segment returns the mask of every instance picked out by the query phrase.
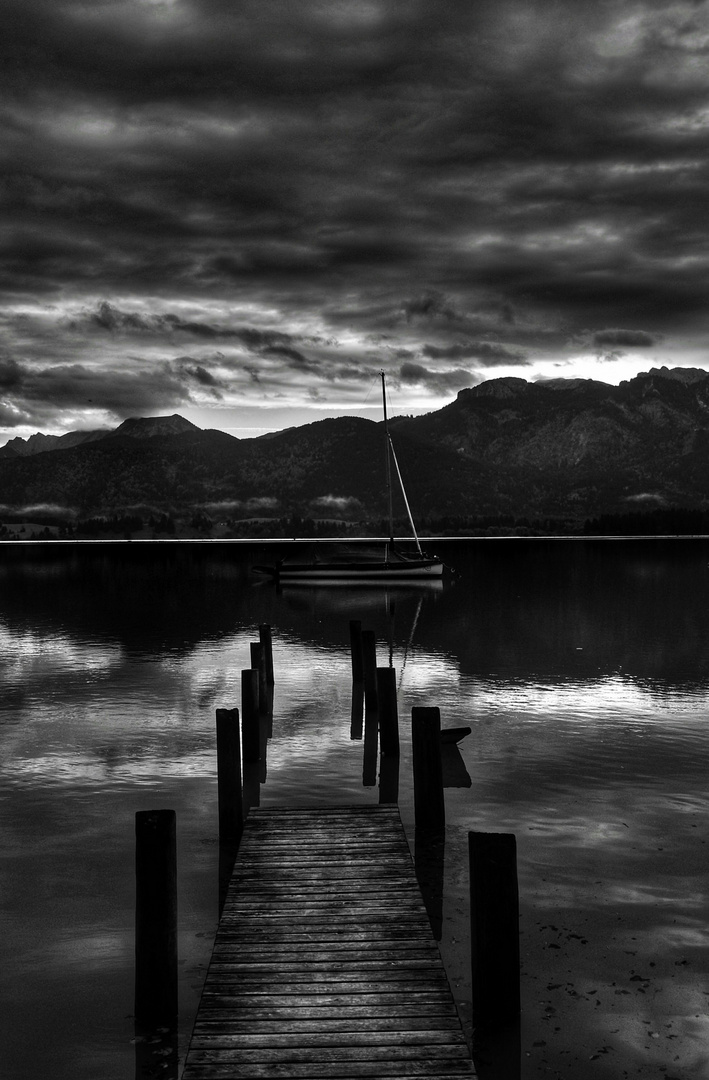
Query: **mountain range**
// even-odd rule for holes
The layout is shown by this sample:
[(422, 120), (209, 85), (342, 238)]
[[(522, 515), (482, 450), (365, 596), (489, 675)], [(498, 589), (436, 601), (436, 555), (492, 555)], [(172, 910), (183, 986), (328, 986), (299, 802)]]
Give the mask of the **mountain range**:
[[(709, 371), (661, 366), (615, 386), (594, 380), (565, 379), (531, 382), (516, 378), (495, 378), (463, 391), (446, 407), (419, 417), (393, 417), (389, 426), (415, 518), (510, 516), (580, 520), (596, 515), (673, 506), (701, 509), (709, 507)], [(203, 430), (179, 416), (128, 419), (115, 429), (11, 439), (0, 453), (0, 514), (39, 506), (70, 517), (108, 516), (149, 511), (180, 516), (198, 513), (225, 518), (301, 516), (361, 520), (385, 516), (383, 425), (356, 417), (328, 419), (252, 439), (239, 439), (217, 430)], [(403, 504), (395, 506), (397, 517), (404, 517)]]

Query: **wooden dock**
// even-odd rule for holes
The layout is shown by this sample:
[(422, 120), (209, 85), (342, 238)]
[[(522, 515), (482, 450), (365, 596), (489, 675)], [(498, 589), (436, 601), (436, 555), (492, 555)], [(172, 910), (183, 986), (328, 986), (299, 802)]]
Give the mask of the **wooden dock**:
[(221, 1080), (257, 1078), (396, 1078), (451, 1080), (474, 1075), (471, 1056), (417, 884), (413, 864), (397, 808), (389, 805), (322, 809), (251, 809), (220, 922), (182, 1080)]

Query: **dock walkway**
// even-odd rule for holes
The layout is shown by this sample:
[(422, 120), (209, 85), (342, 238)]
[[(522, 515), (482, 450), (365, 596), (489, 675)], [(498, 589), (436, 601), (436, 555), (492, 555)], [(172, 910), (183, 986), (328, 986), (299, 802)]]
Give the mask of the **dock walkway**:
[(417, 884), (410, 852), (396, 806), (366, 806), (325, 809), (252, 809), (248, 817), (218, 930), (182, 1080), (221, 1080), (257, 1078), (380, 1078), (456, 1080), (474, 1074), (471, 1057)]

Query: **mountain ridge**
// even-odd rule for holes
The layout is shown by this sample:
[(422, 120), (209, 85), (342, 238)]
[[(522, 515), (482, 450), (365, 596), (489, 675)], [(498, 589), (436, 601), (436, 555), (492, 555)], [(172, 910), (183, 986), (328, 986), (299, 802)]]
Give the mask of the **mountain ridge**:
[[(415, 518), (503, 514), (578, 519), (646, 507), (680, 506), (701, 509), (709, 506), (709, 371), (663, 367), (644, 372), (615, 386), (591, 379), (556, 379), (533, 382), (515, 378), (494, 379), (463, 390), (445, 407), (419, 417), (392, 417), (390, 427)], [(201, 429), (177, 414), (167, 417), (132, 417), (110, 431), (29, 437), (25, 452), (0, 453), (0, 504), (8, 508), (45, 504), (66, 508), (71, 515), (111, 515), (139, 507), (179, 515), (200, 511), (230, 517), (303, 515), (361, 520), (385, 515), (382, 424), (356, 416), (326, 419), (272, 433), (266, 438), (241, 439), (213, 429)]]

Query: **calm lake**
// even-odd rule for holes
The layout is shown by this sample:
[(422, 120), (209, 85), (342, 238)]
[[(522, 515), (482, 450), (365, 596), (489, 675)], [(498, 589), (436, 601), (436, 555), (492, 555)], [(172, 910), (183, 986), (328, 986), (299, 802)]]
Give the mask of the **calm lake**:
[[(248, 568), (269, 558), (261, 544), (4, 545), (0, 550), (0, 927), (4, 958), (0, 971), (0, 1041), (6, 1080), (52, 1075), (53, 1080), (126, 1080), (135, 1076), (174, 1075), (184, 1059), (216, 926), (219, 902), (214, 710), (239, 706), (240, 680), (261, 622), (273, 628), (275, 679), (273, 734), (258, 796), (262, 806), (378, 803), (377, 776), (363, 766), (363, 743), (351, 737), (350, 618), (377, 633), (379, 662), (396, 668), (402, 748), (397, 797), (412, 851), (415, 845), (409, 725), (412, 705), (439, 705), (443, 727), (471, 726), (447, 773), (441, 950), (468, 1036), (470, 1032), (467, 831), (512, 831), (517, 837), (521, 918), (522, 1078), (709, 1077), (709, 540), (510, 540), (430, 543), (459, 574), (443, 588), (284, 588), (256, 579)], [(177, 811), (179, 896), (180, 1022), (177, 1039), (151, 1045), (133, 1026), (134, 812), (163, 807)]]

